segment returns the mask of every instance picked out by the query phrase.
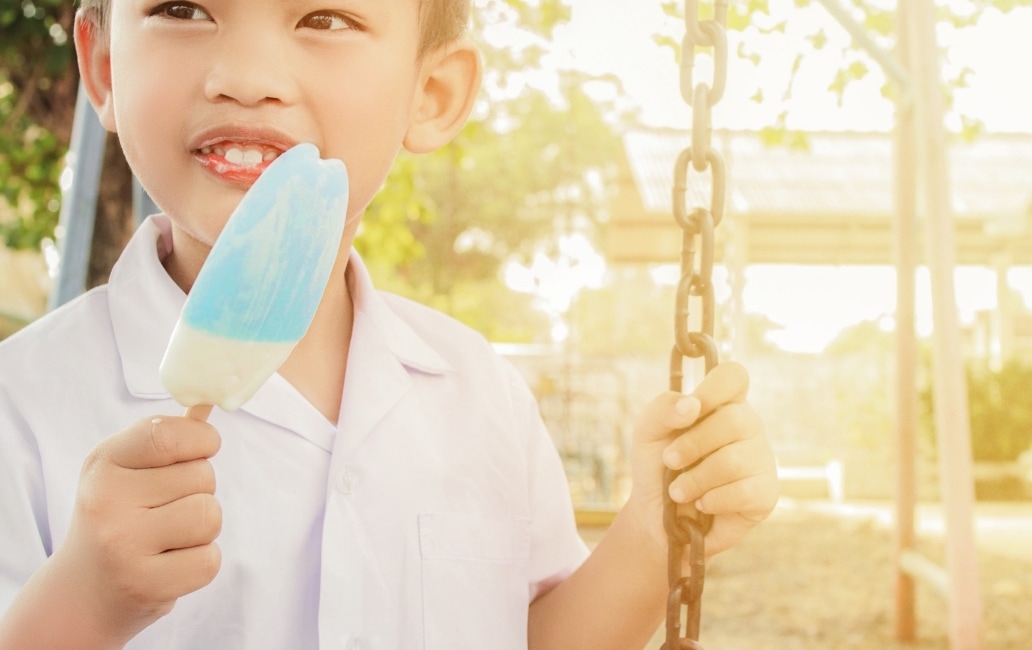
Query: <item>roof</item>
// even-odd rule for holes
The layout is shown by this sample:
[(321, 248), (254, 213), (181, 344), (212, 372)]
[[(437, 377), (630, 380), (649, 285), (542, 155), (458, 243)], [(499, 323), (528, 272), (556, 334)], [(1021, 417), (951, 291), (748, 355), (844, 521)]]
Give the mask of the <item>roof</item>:
[[(718, 131), (713, 134), (713, 145), (727, 161), (727, 196), (724, 216), (736, 226), (717, 229), (717, 249), (732, 241), (739, 263), (846, 264), (892, 264), (894, 247), (895, 155), (892, 133), (819, 132), (806, 134), (806, 149), (766, 145), (759, 133)], [(960, 264), (1032, 264), (1032, 134), (986, 134), (971, 142), (953, 142), (949, 150), (956, 262)], [(617, 175), (606, 237), (606, 258), (613, 263), (666, 263), (680, 258), (681, 234), (672, 217), (671, 200), (675, 161), (690, 145), (689, 131), (655, 130), (628, 133), (624, 138), (626, 158)], [(711, 177), (709, 170), (698, 174), (689, 165), (687, 208), (708, 205)], [(916, 244), (921, 259), (926, 245), (920, 232)], [(918, 219), (917, 231), (923, 231), (923, 220)]]
[[(766, 145), (757, 132), (714, 132), (713, 145), (725, 158), (728, 174), (726, 211), (737, 214), (865, 214), (884, 218), (893, 213), (893, 134), (883, 133), (824, 132), (807, 134), (808, 150)], [(970, 142), (953, 142), (950, 147), (951, 191), (955, 215), (1009, 220), (1028, 218), (1032, 204), (1032, 134), (985, 134)], [(646, 212), (670, 213), (674, 161), (691, 144), (688, 131), (658, 130), (632, 132), (624, 137), (625, 150), (632, 174)], [(689, 171), (689, 205), (697, 204), (709, 195), (710, 174)]]

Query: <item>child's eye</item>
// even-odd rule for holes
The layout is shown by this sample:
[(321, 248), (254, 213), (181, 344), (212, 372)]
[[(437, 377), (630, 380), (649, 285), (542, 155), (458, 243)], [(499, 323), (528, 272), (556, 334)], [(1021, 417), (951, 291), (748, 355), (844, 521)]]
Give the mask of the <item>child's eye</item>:
[(186, 2), (167, 2), (158, 6), (152, 10), (151, 15), (180, 20), (211, 20), (211, 16), (202, 8), (192, 3)]
[(359, 28), (357, 22), (353, 19), (345, 15), (331, 11), (319, 11), (307, 15), (299, 21), (298, 27), (318, 30), (339, 31)]

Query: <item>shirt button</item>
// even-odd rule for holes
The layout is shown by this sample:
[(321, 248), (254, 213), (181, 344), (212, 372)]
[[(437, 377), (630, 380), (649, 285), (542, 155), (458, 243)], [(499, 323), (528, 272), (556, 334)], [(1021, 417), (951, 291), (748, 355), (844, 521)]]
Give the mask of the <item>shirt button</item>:
[(338, 492), (344, 495), (350, 495), (353, 490), (355, 482), (355, 478), (350, 467), (345, 466), (342, 471), (338, 479), (336, 487)]

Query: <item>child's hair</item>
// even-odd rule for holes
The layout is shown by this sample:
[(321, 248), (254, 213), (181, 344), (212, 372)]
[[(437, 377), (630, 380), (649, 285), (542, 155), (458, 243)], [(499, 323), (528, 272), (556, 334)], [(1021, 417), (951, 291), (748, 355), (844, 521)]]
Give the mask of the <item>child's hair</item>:
[[(420, 41), (418, 51), (420, 57), (429, 52), (462, 36), (465, 32), (469, 21), (471, 0), (418, 0), (420, 4)], [(93, 12), (97, 17), (97, 24), (102, 29), (106, 29), (109, 8), (112, 0), (79, 0), (81, 11)]]

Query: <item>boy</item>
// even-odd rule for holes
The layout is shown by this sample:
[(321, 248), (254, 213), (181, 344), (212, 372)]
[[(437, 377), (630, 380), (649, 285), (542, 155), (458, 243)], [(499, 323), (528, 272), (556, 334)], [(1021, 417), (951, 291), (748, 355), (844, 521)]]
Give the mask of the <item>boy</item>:
[[(691, 397), (663, 393), (646, 408), (635, 429), (632, 497), (590, 557), (577, 536), (560, 463), (525, 386), (477, 335), (426, 308), (373, 291), (360, 259), (349, 251), (362, 212), (383, 181), (399, 147), (422, 153), (442, 146), (463, 126), (480, 82), (480, 58), (463, 36), (469, 0), (207, 0), (203, 3), (150, 0), (87, 0), (77, 15), (75, 37), (81, 76), (104, 126), (118, 135), (129, 164), (164, 212), (141, 226), (104, 287), (89, 293), (0, 345), (0, 630), (0, 648), (526, 648), (630, 648), (643, 646), (662, 617), (666, 595), (666, 543), (661, 518), (663, 464), (679, 469), (707, 457), (670, 489), (676, 499), (716, 515), (706, 551), (727, 549), (770, 512), (777, 496), (773, 454), (745, 397), (748, 377), (736, 364), (719, 366)], [(332, 278), (310, 329), (283, 367), (238, 412), (214, 412), (208, 424), (183, 418), (157, 379), (158, 362), (186, 294), (231, 211), (270, 159), (302, 140), (347, 163), (351, 189), (348, 220)]]

